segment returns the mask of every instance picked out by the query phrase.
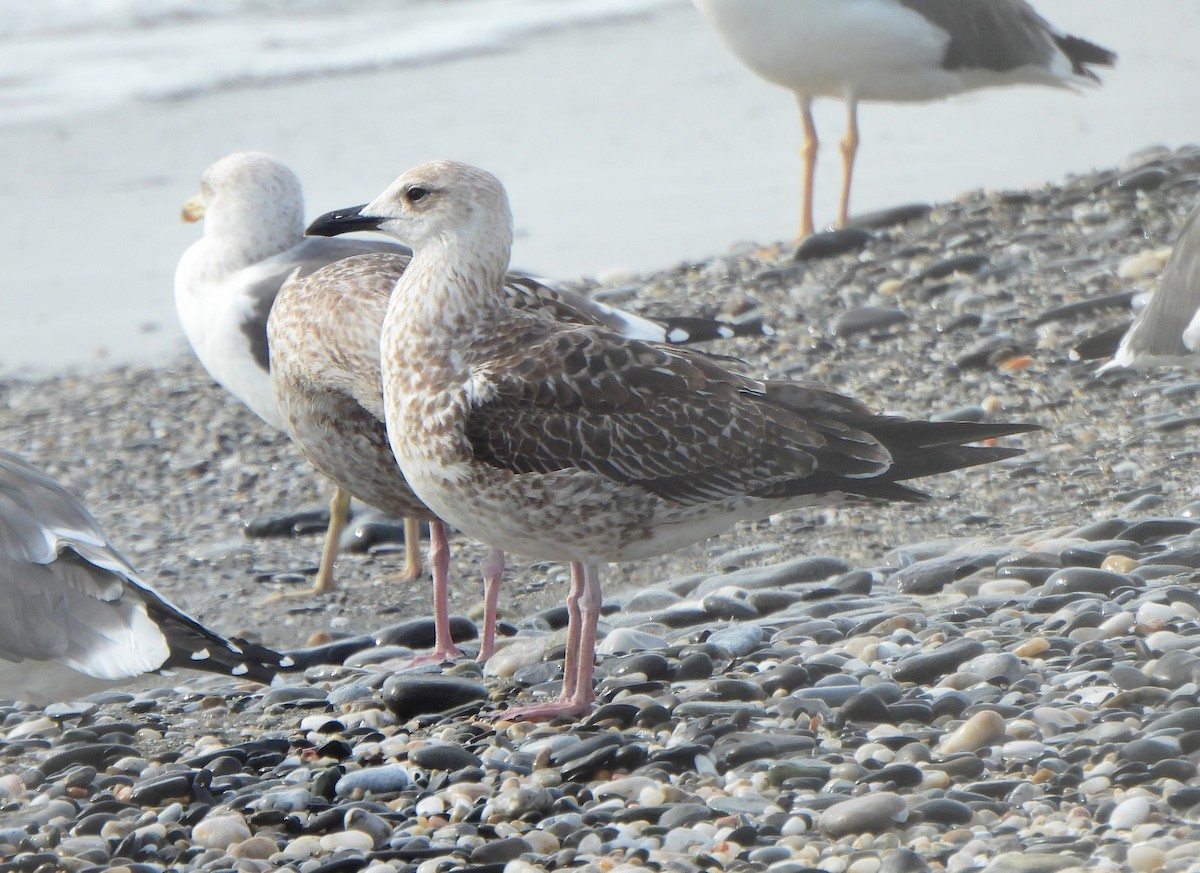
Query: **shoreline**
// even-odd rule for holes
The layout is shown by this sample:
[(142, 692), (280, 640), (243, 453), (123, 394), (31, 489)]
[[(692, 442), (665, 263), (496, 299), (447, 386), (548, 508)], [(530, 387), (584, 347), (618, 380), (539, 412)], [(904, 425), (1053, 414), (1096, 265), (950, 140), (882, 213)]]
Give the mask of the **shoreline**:
[[(726, 54), (689, 4), (679, 4), (637, 19), (537, 35), (505, 52), (433, 65), (219, 93), (173, 102), (141, 103), (50, 122), (0, 127), (0, 146), (11, 157), (9, 183), (0, 188), (0, 234), (22, 243), (10, 252), (3, 271), (12, 293), (0, 329), (0, 373), (40, 373), (164, 359), (183, 347), (170, 293), (174, 265), (199, 231), (176, 220), (180, 203), (195, 192), (201, 170), (223, 154), (246, 147), (272, 152), (296, 168), (306, 186), (310, 216), (371, 197), (404, 168), (434, 157), (451, 157), (485, 166), (509, 186), (519, 227), (514, 266), (565, 280), (590, 274), (604, 278), (689, 262), (755, 242), (784, 239), (794, 231), (799, 201), (798, 125), (792, 99), (744, 70)], [(1119, 50), (1122, 56), (1101, 87), (1079, 97), (1045, 88), (994, 89), (924, 106), (864, 105), (853, 211), (860, 213), (916, 200), (936, 202), (969, 190), (1031, 186), (1116, 162), (1155, 141), (1175, 146), (1198, 138), (1189, 110), (1200, 98), (1185, 9), (1155, 1), (1133, 9), (1114, 0), (1062, 0), (1042, 11), (1058, 26)], [(837, 163), (828, 147), (817, 172), (818, 219), (829, 220), (837, 192)], [(824, 100), (816, 105), (818, 125), (827, 146), (841, 134), (842, 107)]]

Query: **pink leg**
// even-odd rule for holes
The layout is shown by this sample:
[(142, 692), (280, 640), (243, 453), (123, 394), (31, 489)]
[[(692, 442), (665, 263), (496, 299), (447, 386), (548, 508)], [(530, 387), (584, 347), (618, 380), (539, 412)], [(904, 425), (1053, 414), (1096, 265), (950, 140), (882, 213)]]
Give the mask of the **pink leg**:
[(435, 647), (432, 653), (414, 658), (409, 667), (432, 662), (439, 663), (461, 657), (463, 653), (454, 644), (452, 637), (449, 618), (448, 591), (449, 549), (444, 526), (439, 521), (431, 521), (430, 526), (430, 542), (429, 557), (433, 582), (435, 630)]
[(483, 630), (480, 651), (476, 660), (483, 663), (494, 653), (499, 590), (505, 565), (504, 551), (494, 548), (489, 550), (481, 565), (484, 582), (485, 609)]
[(565, 699), (574, 693), (578, 670), (577, 662), (579, 645), (581, 612), (580, 603), (585, 584), (585, 576), (583, 565), (578, 562), (572, 562), (570, 566), (570, 585), (566, 603), (568, 610), (568, 623), (564, 665), (563, 686), (560, 699)]
[(596, 565), (573, 563), (571, 589), (567, 600), (569, 618), (567, 652), (562, 693), (556, 702), (511, 708), (501, 712), (501, 718), (508, 720), (535, 720), (582, 716), (591, 711), (595, 698), (592, 682), (593, 678), (597, 629), (602, 598)]

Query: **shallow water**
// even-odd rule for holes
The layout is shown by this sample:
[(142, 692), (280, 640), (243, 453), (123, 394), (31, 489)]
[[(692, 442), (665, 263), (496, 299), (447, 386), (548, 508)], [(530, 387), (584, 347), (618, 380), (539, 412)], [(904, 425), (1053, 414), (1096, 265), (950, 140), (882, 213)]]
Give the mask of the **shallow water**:
[[(660, 7), (643, 15), (543, 31), (537, 25), (454, 59), (349, 75), (315, 75), (311, 51), (305, 77), (235, 88), (216, 74), (205, 87), (160, 81), (159, 99), (93, 98), (92, 110), (0, 123), (0, 148), (10, 166), (0, 184), (0, 233), (9, 243), (0, 276), (7, 317), (0, 321), (0, 372), (47, 371), (162, 358), (184, 349), (173, 311), (170, 281), (176, 260), (200, 230), (175, 221), (180, 203), (195, 191), (202, 167), (228, 151), (250, 147), (273, 152), (293, 165), (305, 181), (311, 214), (369, 199), (402, 170), (425, 159), (451, 157), (487, 166), (509, 186), (518, 226), (514, 265), (564, 278), (619, 269), (647, 270), (724, 251), (737, 242), (787, 239), (797, 226), (799, 190), (798, 125), (790, 95), (759, 80), (726, 54), (688, 3), (575, 1), (561, 6), (582, 19), (617, 9)], [(1200, 101), (1199, 20), (1186, 5), (1157, 0), (1132, 5), (1114, 0), (1041, 0), (1038, 8), (1055, 24), (1119, 51), (1119, 67), (1103, 73), (1104, 86), (1081, 95), (1045, 88), (996, 89), (924, 106), (866, 105), (860, 115), (863, 140), (855, 182), (853, 210), (864, 211), (913, 200), (941, 201), (968, 189), (1024, 187), (1116, 162), (1151, 143), (1179, 145), (1200, 137), (1194, 108)], [(488, 9), (481, 22), (502, 29), (555, 3), (457, 0), (454, 10)], [(72, 54), (61, 75), (98, 92), (121, 70)], [(817, 174), (817, 221), (833, 218), (839, 169), (828, 148)], [(120, 31), (132, 44), (154, 45), (148, 34), (173, 32), (164, 52), (183, 51), (182, 24)], [(818, 123), (827, 145), (840, 138), (844, 115), (837, 103), (818, 104)], [(196, 27), (250, 32), (246, 18), (216, 16)], [(381, 13), (382, 4), (365, 4), (362, 20)], [(230, 62), (246, 54), (230, 37)], [(391, 38), (406, 49), (426, 39)], [(441, 4), (417, 3), (412, 10), (443, 9)]]

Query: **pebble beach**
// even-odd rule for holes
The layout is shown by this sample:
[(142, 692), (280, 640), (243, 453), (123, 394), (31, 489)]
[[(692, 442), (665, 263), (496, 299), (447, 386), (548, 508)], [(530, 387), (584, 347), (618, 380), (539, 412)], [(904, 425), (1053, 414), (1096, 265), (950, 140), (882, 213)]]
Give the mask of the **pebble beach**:
[[(84, 501), (149, 582), (208, 625), (286, 650), (315, 645), (311, 665), (264, 688), (189, 674), (48, 706), (0, 702), (0, 870), (384, 871), (518, 873), (555, 869), (863, 873), (1195, 870), (1200, 852), (1200, 598), (1191, 582), (1200, 565), (1194, 400), (1200, 385), (1187, 371), (1103, 375), (1070, 355), (1077, 342), (1129, 319), (1134, 296), (1152, 289), (1181, 223), (1200, 195), (1200, 148), (1144, 150), (1116, 167), (1025, 190), (971, 193), (949, 203), (894, 208), (802, 249), (758, 247), (580, 288), (607, 302), (642, 312), (762, 320), (774, 333), (713, 346), (755, 372), (821, 381), (878, 409), (912, 416), (1032, 421), (1045, 430), (1003, 441), (1026, 450), (1020, 457), (915, 483), (933, 495), (927, 503), (798, 511), (768, 518), (666, 557), (607, 569), (595, 713), (579, 723), (535, 725), (504, 721), (504, 707), (557, 695), (565, 643), (564, 568), (512, 558), (503, 593), (501, 650), (488, 662), (401, 669), (429, 639), (427, 587), (395, 582), (403, 558), (394, 521), (359, 512), (339, 564), (339, 590), (324, 599), (263, 600), (308, 586), (318, 558), (325, 486), (295, 451), (210, 382), (193, 361), (0, 383), (0, 443), (43, 467)], [(453, 539), (452, 602), (469, 649), (480, 607), (479, 545)], [(312, 522), (281, 530), (274, 517), (312, 507)]]

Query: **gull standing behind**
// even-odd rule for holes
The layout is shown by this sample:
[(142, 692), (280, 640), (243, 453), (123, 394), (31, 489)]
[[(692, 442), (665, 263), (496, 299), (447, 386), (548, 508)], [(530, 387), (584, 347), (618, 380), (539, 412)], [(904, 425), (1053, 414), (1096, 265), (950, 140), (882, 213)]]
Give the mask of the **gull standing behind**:
[(1200, 367), (1200, 206), (1196, 206), (1187, 216), (1155, 291), (1146, 306), (1125, 333), (1111, 359), (1098, 369), (1097, 374), (1121, 367), (1144, 368), (1165, 365)]
[(188, 616), (154, 591), (115, 548), (88, 511), (57, 482), (15, 454), (0, 449), (0, 698), (17, 698), (36, 702), (71, 699), (146, 672), (184, 667), (269, 683), (276, 671), (293, 666), (285, 656), (258, 645), (226, 639)]
[(482, 542), (537, 558), (573, 562), (563, 691), (557, 702), (505, 710), (514, 719), (586, 714), (594, 703), (592, 679), (600, 605), (598, 564), (639, 559), (667, 552), (720, 533), (734, 523), (849, 495), (886, 501), (928, 499), (900, 481), (1013, 456), (1020, 450), (964, 446), (969, 442), (1037, 429), (1023, 424), (915, 421), (873, 414), (860, 403), (812, 383), (747, 379), (692, 350), (632, 340), (600, 327), (559, 322), (514, 308), (503, 286), (512, 242), (512, 218), (504, 188), (492, 175), (473, 167), (441, 160), (407, 171), (371, 204), (318, 221), (309, 233), (334, 233), (373, 227), (412, 245), (414, 257), (392, 294), (381, 335), (384, 404), (390, 445), (413, 491), (440, 517)]
[[(271, 380), (287, 434), (319, 471), (358, 499), (391, 513), (430, 522), (436, 640), (434, 652), (417, 660), (441, 661), (462, 655), (451, 638), (448, 601), (448, 546), (444, 526), (411, 490), (395, 460), (386, 433), (380, 355), (380, 334), (392, 292), (412, 258), (405, 254), (381, 253), (349, 257), (305, 276), (295, 276), (285, 282), (271, 310), (268, 325)], [(504, 277), (504, 290), (514, 308), (541, 312), (561, 321), (604, 325), (625, 336), (657, 342), (690, 342), (764, 332), (761, 325), (735, 325), (699, 318), (649, 319), (608, 306), (572, 292), (555, 289), (532, 277), (511, 273)], [(487, 660), (493, 651), (497, 598), (504, 565), (503, 550), (493, 548), (483, 562), (485, 613), (479, 660)]]
[[(307, 239), (304, 235), (304, 204), (301, 183), (293, 170), (268, 154), (239, 151), (219, 160), (203, 171), (200, 194), (186, 202), (181, 216), (188, 221), (204, 220), (204, 235), (181, 256), (175, 275), (175, 303), (182, 327), (198, 359), (214, 380), (278, 432), (286, 428), (277, 408), (270, 378), (267, 327), (268, 314), (283, 282), (297, 270), (302, 276), (345, 257), (372, 252), (401, 252), (401, 247), (381, 241)], [(334, 588), (333, 573), (339, 539), (348, 518), (351, 494), (338, 487), (331, 501), (329, 525), (312, 594), (324, 594)], [(418, 522), (406, 518), (406, 561), (402, 578), (413, 581), (422, 574)]]
[(1059, 32), (1023, 0), (694, 0), (697, 7), (733, 55), (760, 77), (795, 92), (802, 118), (803, 193), (800, 238), (813, 233), (813, 186), (819, 141), (811, 111), (813, 98), (825, 96), (845, 101), (849, 124), (840, 145), (844, 173), (838, 215), (839, 227), (847, 222), (853, 164), (858, 145), (857, 105), (859, 100), (909, 102), (939, 99), (968, 90), (1014, 84), (1038, 84), (1071, 88), (1099, 82), (1089, 65), (1113, 65), (1115, 53), (1082, 39)]

